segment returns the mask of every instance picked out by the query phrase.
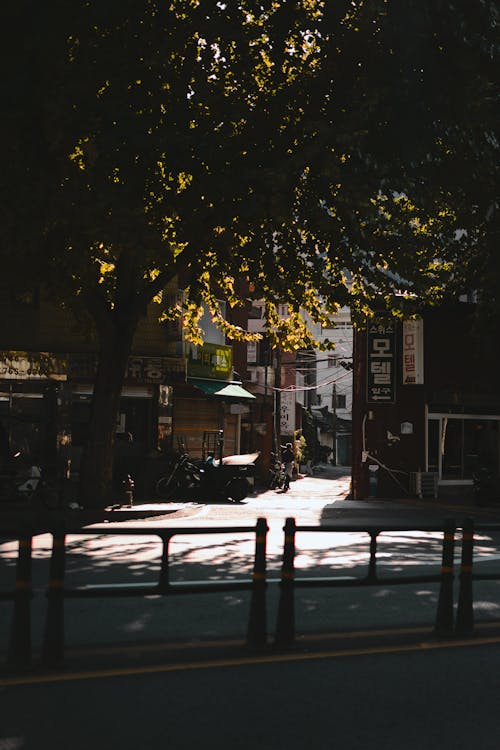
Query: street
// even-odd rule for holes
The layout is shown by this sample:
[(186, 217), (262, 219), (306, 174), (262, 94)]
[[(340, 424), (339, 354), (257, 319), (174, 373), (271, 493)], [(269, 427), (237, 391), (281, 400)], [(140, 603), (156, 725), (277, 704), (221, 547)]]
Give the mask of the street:
[[(295, 564), (296, 577), (333, 576), (365, 576), (368, 568), (370, 536), (365, 532), (342, 532), (342, 524), (396, 523), (417, 529), (423, 522), (440, 524), (449, 511), (438, 508), (429, 510), (379, 501), (361, 504), (345, 500), (350, 478), (345, 474), (332, 478), (307, 477), (292, 483), (289, 493), (265, 492), (237, 505), (178, 505), (173, 512), (141, 519), (96, 525), (104, 532), (91, 537), (83, 533), (67, 535), (65, 587), (95, 584), (156, 582), (161, 567), (161, 541), (154, 533), (156, 528), (206, 529), (206, 534), (175, 534), (170, 543), (169, 568), (171, 582), (239, 580), (251, 578), (254, 558), (255, 533), (210, 534), (211, 526), (254, 526), (257, 517), (266, 517), (269, 528), (267, 543), (267, 630), (272, 639), (276, 622), (284, 538), (283, 528), (286, 517), (296, 517), (297, 523), (320, 527), (334, 523), (341, 529), (336, 533), (297, 532)], [(246, 638), (250, 591), (235, 591), (223, 593), (184, 594), (180, 597), (136, 597), (67, 599), (65, 603), (65, 630), (66, 648), (127, 643), (175, 642), (220, 638)], [(421, 626), (434, 627), (439, 584), (384, 586), (325, 588), (297, 588), (295, 613), (297, 633), (334, 632), (364, 628)], [(381, 533), (378, 540), (377, 562), (379, 578), (439, 573), (441, 564), (442, 532), (409, 530)], [(34, 538), (33, 566), (32, 637), (34, 652), (40, 651), (43, 638), (52, 536), (44, 533)], [(498, 581), (477, 583), (475, 607), (479, 615), (489, 621), (500, 617)], [(476, 566), (495, 571), (498, 561), (498, 534), (478, 536), (476, 544)], [(13, 584), (18, 543), (11, 541), (2, 546), (2, 579)], [(0, 626), (0, 647), (4, 655), (9, 639), (10, 617), (3, 617)], [(126, 527), (137, 528), (137, 536), (117, 536), (110, 532)], [(457, 540), (454, 562), (459, 570), (461, 550)]]
[(472, 746), (481, 750), (497, 750), (499, 724), (497, 707), (500, 678), (500, 652), (499, 645), (435, 649), (423, 646), (410, 650), (298, 658), (294, 655), (266, 662), (252, 661), (211, 665), (181, 664), (176, 667), (137, 670), (127, 674), (86, 675), (62, 674), (38, 682), (25, 679), (18, 684), (0, 684), (2, 719), (0, 750), (41, 750), (51, 748), (144, 750), (168, 747), (177, 750), (199, 748), (229, 750), (301, 750), (309, 746), (319, 750), (423, 750), (469, 750)]
[[(0, 734), (0, 750), (25, 750), (51, 747), (152, 748), (167, 743), (176, 750), (200, 745), (209, 748), (301, 748), (312, 741), (317, 748), (365, 748), (413, 750), (469, 747), (496, 748), (495, 692), (498, 685), (500, 594), (497, 580), (475, 585), (476, 638), (441, 642), (433, 636), (439, 584), (383, 585), (383, 577), (440, 572), (443, 533), (435, 531), (393, 531), (380, 534), (377, 560), (381, 585), (358, 588), (298, 588), (295, 593), (296, 647), (283, 652), (273, 646), (279, 599), (285, 518), (294, 517), (299, 525), (338, 525), (339, 532), (296, 532), (296, 576), (365, 576), (369, 560), (369, 534), (341, 530), (350, 524), (391, 523), (409, 527), (442, 522), (451, 509), (381, 501), (353, 503), (347, 499), (349, 475), (304, 478), (292, 483), (289, 493), (263, 492), (238, 505), (171, 504), (158, 509), (159, 516), (96, 525), (97, 535), (68, 534), (65, 586), (156, 581), (160, 571), (161, 545), (154, 529), (184, 529), (169, 542), (171, 582), (250, 579), (253, 566), (255, 533), (210, 533), (215, 526), (253, 526), (257, 518), (266, 517), (269, 528), (267, 543), (267, 647), (258, 653), (244, 648), (250, 605), (250, 591), (218, 592), (172, 596), (66, 599), (64, 605), (65, 667), (47, 672), (37, 666), (44, 630), (51, 534), (34, 537), (33, 596), (31, 610), (34, 669), (0, 677), (1, 705), (4, 719)], [(499, 533), (477, 536), (475, 566), (495, 572), (499, 563)], [(2, 546), (2, 581), (13, 578), (18, 544), (9, 541)], [(3, 661), (9, 638), (9, 615), (0, 622)], [(112, 531), (136, 527), (138, 536), (120, 536)], [(458, 569), (461, 549), (457, 543), (454, 559)], [(187, 529), (208, 530), (189, 537)]]

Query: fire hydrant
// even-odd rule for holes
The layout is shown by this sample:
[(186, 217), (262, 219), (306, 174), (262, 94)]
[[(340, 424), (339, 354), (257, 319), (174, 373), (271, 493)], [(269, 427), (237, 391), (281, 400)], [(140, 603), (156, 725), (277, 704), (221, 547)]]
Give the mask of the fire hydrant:
[(129, 473), (126, 478), (123, 482), (125, 498), (126, 498), (126, 503), (129, 507), (133, 507), (133, 495), (135, 483)]

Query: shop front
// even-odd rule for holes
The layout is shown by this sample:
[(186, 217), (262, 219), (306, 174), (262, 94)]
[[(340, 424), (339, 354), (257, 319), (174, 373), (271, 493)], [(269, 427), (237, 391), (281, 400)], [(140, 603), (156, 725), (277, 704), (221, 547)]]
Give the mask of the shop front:
[(427, 471), (437, 475), (439, 487), (442, 495), (461, 489), (461, 495), (468, 495), (472, 493), (473, 477), (480, 470), (487, 469), (495, 476), (499, 476), (500, 456), (499, 429), (500, 415), (489, 414), (457, 413), (450, 410), (446, 412), (429, 412), (427, 423)]
[(473, 496), (474, 477), (484, 470), (498, 483), (500, 475), (500, 395), (497, 378), (499, 352), (474, 324), (474, 311), (469, 305), (459, 303), (428, 311), (421, 319), (399, 322), (380, 316), (372, 320), (365, 331), (356, 331), (354, 362), (353, 482), (355, 498), (374, 497), (373, 485), (378, 496), (395, 497), (425, 493), (422, 489), (424, 482), (430, 497), (469, 499)]
[(47, 353), (5, 352), (0, 355), (0, 463), (4, 465), (16, 458), (16, 462), (23, 465), (42, 464), (48, 467), (56, 467), (61, 450), (68, 442), (67, 427), (64, 420), (67, 402), (66, 363), (61, 357)]
[(232, 348), (224, 345), (206, 344), (202, 346), (187, 346), (187, 383), (175, 385), (173, 400), (173, 449), (177, 451), (187, 450), (193, 457), (205, 457), (207, 452), (212, 449), (209, 437), (222, 429), (224, 433), (224, 453), (228, 455), (240, 453), (242, 442), (242, 419), (251, 414), (251, 405), (255, 400), (255, 396), (245, 389), (240, 382), (232, 379)]

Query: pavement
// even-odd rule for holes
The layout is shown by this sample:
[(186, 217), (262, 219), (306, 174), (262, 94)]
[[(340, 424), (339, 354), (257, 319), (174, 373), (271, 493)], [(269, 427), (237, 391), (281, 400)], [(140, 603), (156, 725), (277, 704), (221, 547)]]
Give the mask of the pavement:
[[(136, 521), (170, 516), (174, 518), (188, 518), (197, 514), (201, 505), (206, 507), (207, 503), (164, 501), (160, 501), (155, 498), (135, 498), (132, 506), (115, 502), (110, 504), (103, 510), (67, 509), (60, 511), (35, 510), (27, 504), (18, 503), (12, 504), (0, 503), (0, 531), (16, 527), (20, 524), (26, 524), (41, 531), (49, 527), (51, 523), (63, 523), (69, 528), (81, 528), (98, 523)], [(500, 522), (500, 499), (483, 507), (478, 507), (459, 497), (435, 498), (419, 498), (411, 496), (393, 498), (381, 497), (371, 497), (361, 500), (353, 500), (349, 491), (335, 506), (335, 512), (329, 514), (333, 517), (371, 513), (389, 512), (399, 509), (413, 510), (420, 515), (426, 512), (432, 515), (438, 514), (451, 517), (470, 517), (487, 522)], [(314, 478), (337, 479), (349, 476), (350, 468), (325, 463), (314, 466)], [(256, 497), (267, 491), (266, 487), (256, 488), (250, 497)], [(298, 478), (291, 484), (292, 490), (303, 479), (308, 479), (307, 475), (299, 474)]]
[[(91, 659), (102, 664), (110, 658), (117, 663), (125, 657), (155, 659), (163, 652), (171, 659), (190, 643), (203, 657), (204, 649), (240, 649), (247, 633), (250, 591), (228, 591), (224, 594), (196, 593), (162, 597), (106, 597), (69, 599), (64, 603), (68, 657), (75, 665)], [(425, 635), (432, 632), (437, 603), (437, 583), (422, 587), (398, 586), (381, 592), (378, 588), (304, 589), (296, 591), (298, 633), (344, 633), (347, 644), (353, 633), (373, 631), (378, 628), (415, 626)], [(102, 512), (75, 510), (42, 517), (25, 508), (0, 512), (0, 532), (5, 539), (16, 540), (15, 528), (21, 521), (35, 526), (38, 535), (35, 539), (32, 614), (32, 640), (35, 656), (39, 658), (47, 609), (46, 591), (52, 540), (45, 532), (56, 521), (63, 521), (74, 531), (90, 526), (151, 520), (161, 526), (162, 518), (175, 520), (199, 516), (201, 505), (196, 503), (154, 502), (145, 500), (130, 507), (114, 505)], [(91, 574), (101, 584), (125, 581), (130, 574), (139, 582), (157, 570), (158, 562), (153, 553), (152, 542), (146, 531), (142, 538), (95, 536), (95, 548), (87, 551), (77, 535), (68, 537), (67, 574), (76, 576), (76, 586), (85, 585)], [(499, 507), (475, 508), (457, 501), (410, 498), (375, 498), (356, 502), (341, 493), (329, 503), (320, 523), (367, 521), (372, 518), (404, 518), (407, 524), (429, 515), (461, 519), (469, 515), (483, 522), (500, 523)], [(174, 545), (177, 566), (182, 576), (204, 580), (213, 564), (215, 578), (225, 577), (233, 565), (237, 576), (250, 575), (252, 546), (240, 551), (235, 540), (209, 539), (205, 557), (199, 557)], [(277, 621), (280, 591), (278, 581), (281, 552), (271, 551), (267, 597), (267, 620), (270, 634)], [(283, 513), (274, 520), (282, 544), (282, 514), (295, 515), (293, 508), (307, 505), (308, 489), (315, 483), (305, 476), (292, 483), (290, 494), (283, 494)], [(0, 593), (13, 584), (17, 554), (17, 541), (7, 541), (0, 557), (3, 582)], [(0, 619), (0, 663), (5, 655), (11, 633), (11, 602), (0, 603), (9, 616)], [(327, 479), (348, 478), (348, 470), (326, 465), (317, 469), (315, 476)], [(489, 596), (489, 614), (500, 617), (496, 589)], [(321, 508), (325, 489), (315, 501)]]

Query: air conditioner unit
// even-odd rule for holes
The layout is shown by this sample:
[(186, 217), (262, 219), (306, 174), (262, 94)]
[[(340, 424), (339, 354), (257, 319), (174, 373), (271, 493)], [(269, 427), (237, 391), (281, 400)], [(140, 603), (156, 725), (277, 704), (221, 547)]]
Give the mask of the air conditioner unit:
[(431, 472), (422, 472), (411, 472), (409, 479), (409, 493), (420, 498), (429, 497), (438, 498), (438, 474)]

